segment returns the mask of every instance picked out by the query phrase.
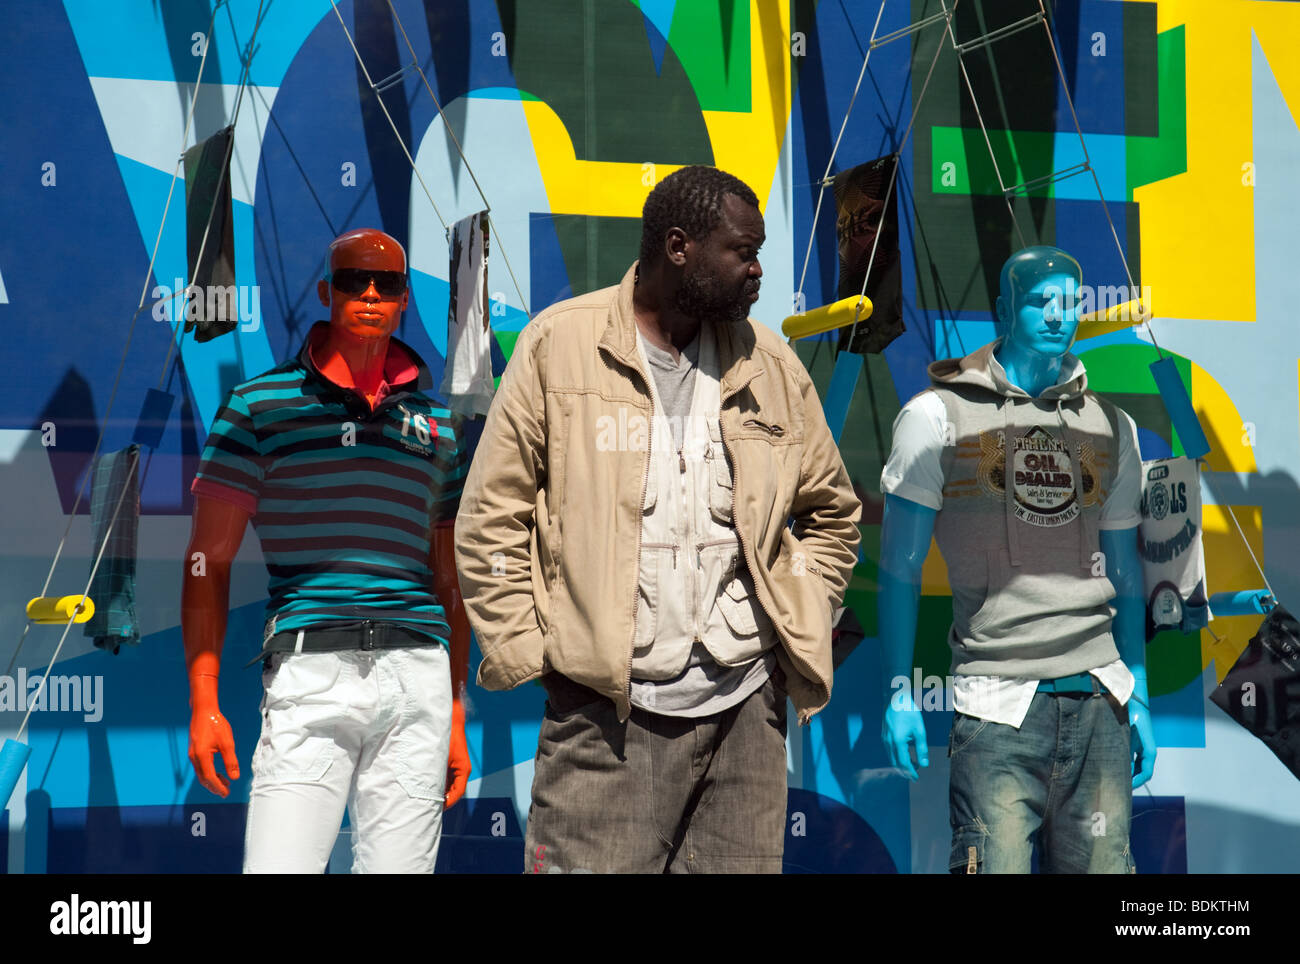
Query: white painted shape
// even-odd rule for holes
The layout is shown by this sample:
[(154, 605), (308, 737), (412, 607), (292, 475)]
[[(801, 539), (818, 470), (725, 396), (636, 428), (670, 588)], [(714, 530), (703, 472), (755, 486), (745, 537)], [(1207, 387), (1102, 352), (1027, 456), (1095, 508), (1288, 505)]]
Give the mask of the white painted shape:
[(796, 281), (794, 261), (794, 203), (792, 183), (792, 142), (791, 121), (788, 117), (776, 167), (763, 213), (766, 237), (760, 256), (763, 275), (759, 299), (752, 308), (751, 316), (779, 334), (782, 321), (791, 314)]
[[(444, 111), (490, 204), (492, 233), (489, 251), (489, 291), (504, 293), (506, 304), (524, 310), (502, 257), (503, 248), (525, 299), (530, 297), (529, 215), (551, 211), (520, 100), (467, 96), (444, 105)], [(483, 202), (449, 138), (441, 115), (428, 126), (415, 149), (415, 165), (448, 225), (483, 209)], [(410, 191), (410, 267), (447, 282), (449, 264), (448, 241), (443, 228), (413, 172)], [(458, 170), (458, 182), (453, 183), (453, 163)]]
[[(171, 175), (177, 170), (181, 139), (194, 84), (107, 77), (91, 77), (90, 81), (113, 152)], [(231, 174), (233, 199), (253, 204), (262, 138), (278, 88), (247, 88), (237, 124)], [(233, 113), (238, 86), (203, 83), (185, 150), (226, 125)], [(184, 203), (183, 192), (171, 202)]]

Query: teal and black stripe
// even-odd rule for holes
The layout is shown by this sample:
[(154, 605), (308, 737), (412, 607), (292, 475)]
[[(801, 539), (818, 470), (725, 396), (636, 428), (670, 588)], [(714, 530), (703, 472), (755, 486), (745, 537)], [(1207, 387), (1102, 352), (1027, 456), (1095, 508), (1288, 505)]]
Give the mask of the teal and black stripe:
[(432, 383), (425, 365), (409, 347), (402, 345), (419, 370), (416, 379), (395, 386), (374, 412), (353, 393), (331, 383), (316, 370), (308, 352), (232, 389), (215, 420), (196, 476), (234, 488), (256, 499), (255, 526), (269, 573), (267, 616), (275, 632), (371, 619), (403, 624), (446, 644), (449, 632), (444, 610), (434, 592), (428, 562), (431, 525), (455, 518), (468, 465), (458, 418), (428, 395)]

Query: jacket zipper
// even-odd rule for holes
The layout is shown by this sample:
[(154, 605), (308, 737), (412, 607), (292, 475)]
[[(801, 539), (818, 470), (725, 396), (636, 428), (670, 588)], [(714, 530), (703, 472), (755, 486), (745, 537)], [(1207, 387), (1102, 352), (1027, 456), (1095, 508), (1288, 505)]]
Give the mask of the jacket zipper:
[[(724, 448), (736, 469), (733, 473), (732, 500), (732, 517), (733, 527), (752, 576), (754, 574), (753, 560), (747, 540), (742, 533), (737, 514), (735, 494), (739, 476), (739, 464), (729, 448), (720, 409), (719, 420), (719, 429)], [(808, 671), (806, 675), (823, 683), (827, 683), (816, 670), (794, 652), (792, 643), (778, 619), (774, 619), (763, 598), (759, 580), (754, 576), (755, 596), (771, 624), (786, 643), (786, 653), (790, 660)], [(803, 725), (808, 722), (801, 711), (798, 719)], [(750, 418), (745, 424), (752, 421), (766, 428), (766, 424)]]
[[(680, 546), (674, 543), (658, 543), (642, 542), (640, 548), (644, 549), (648, 548), (653, 549), (668, 549), (672, 551), (673, 555), (673, 565), (674, 571), (677, 567), (677, 557)], [(639, 594), (638, 596), (638, 605), (639, 603)]]

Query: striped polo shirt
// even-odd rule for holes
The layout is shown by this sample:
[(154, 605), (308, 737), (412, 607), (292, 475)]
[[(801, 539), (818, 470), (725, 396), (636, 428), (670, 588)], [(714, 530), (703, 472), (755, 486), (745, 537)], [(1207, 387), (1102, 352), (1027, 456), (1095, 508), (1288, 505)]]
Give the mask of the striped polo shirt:
[(225, 499), (250, 511), (269, 573), (266, 637), (288, 630), (347, 627), (365, 620), (394, 623), (448, 645), (449, 626), (433, 588), (429, 562), (431, 526), (455, 519), (468, 465), (458, 418), (430, 398), (431, 375), (416, 353), (393, 337), (390, 341), (381, 393), (374, 410), (358, 392), (335, 384), (320, 372), (309, 349), (327, 334), (327, 321), (313, 327), (298, 357), (235, 387), (217, 413), (192, 488), (195, 494)]

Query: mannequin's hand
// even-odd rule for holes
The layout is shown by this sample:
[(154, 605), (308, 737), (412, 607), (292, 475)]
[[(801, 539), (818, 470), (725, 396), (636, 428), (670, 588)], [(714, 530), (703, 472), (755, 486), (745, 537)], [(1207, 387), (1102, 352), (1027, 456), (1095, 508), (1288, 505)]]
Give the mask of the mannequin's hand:
[(200, 784), (213, 793), (224, 798), (229, 794), (229, 780), (217, 772), (213, 756), (219, 752), (226, 772), (231, 780), (238, 780), (240, 776), (232, 729), (220, 711), (216, 697), (216, 678), (203, 676), (193, 685), (189, 756)]
[(917, 762), (921, 768), (928, 767), (928, 751), (926, 734), (921, 712), (917, 707), (910, 693), (902, 690), (892, 694), (885, 710), (882, 728), (882, 738), (890, 758), (891, 765), (901, 771), (911, 781), (919, 780), (917, 769), (913, 764), (909, 746), (915, 746)]
[[(1137, 789), (1149, 781), (1153, 774), (1157, 751), (1150, 711), (1143, 703), (1131, 697), (1128, 704), (1131, 739), (1130, 745), (1133, 758), (1133, 767), (1132, 788)], [(1144, 701), (1146, 697), (1145, 690), (1141, 695)]]
[(464, 711), (462, 702), (458, 699), (453, 701), (453, 708), (448, 765), (447, 786), (444, 809), (450, 809), (460, 800), (465, 791), (471, 771), (471, 763), (464, 731)]

